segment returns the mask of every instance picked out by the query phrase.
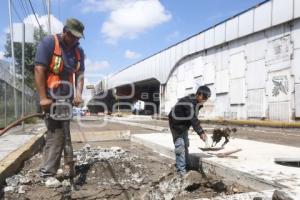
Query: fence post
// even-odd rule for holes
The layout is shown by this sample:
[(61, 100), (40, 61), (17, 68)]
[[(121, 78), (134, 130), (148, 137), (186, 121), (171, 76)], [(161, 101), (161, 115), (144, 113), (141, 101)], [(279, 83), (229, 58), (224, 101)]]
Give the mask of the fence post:
[(5, 115), (4, 124), (6, 128), (7, 125), (7, 84), (4, 80), (4, 117)]

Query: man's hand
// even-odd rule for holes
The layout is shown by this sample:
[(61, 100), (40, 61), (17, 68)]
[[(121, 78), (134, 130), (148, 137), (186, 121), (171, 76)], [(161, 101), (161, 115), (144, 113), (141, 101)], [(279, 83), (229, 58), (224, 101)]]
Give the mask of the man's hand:
[(81, 96), (75, 96), (74, 100), (73, 101), (74, 106), (76, 106), (76, 107), (82, 103), (83, 103), (83, 100)]
[(40, 100), (40, 105), (43, 111), (49, 110), (52, 103), (53, 103), (52, 99), (46, 98), (44, 98)]
[(200, 138), (205, 142), (207, 141), (207, 136), (203, 130), (202, 134), (200, 134)]

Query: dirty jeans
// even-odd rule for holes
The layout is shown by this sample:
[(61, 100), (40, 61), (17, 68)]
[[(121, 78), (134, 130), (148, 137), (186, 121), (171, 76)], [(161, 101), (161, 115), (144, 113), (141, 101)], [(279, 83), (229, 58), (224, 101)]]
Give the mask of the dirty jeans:
[(55, 175), (60, 165), (60, 163), (62, 152), (64, 148), (64, 131), (70, 131), (70, 121), (57, 121), (49, 118), (45, 120), (46, 125), (47, 129), (46, 142), (43, 152), (43, 162), (40, 170), (42, 174), (47, 175)]
[(176, 165), (177, 173), (181, 174), (185, 174), (188, 166), (189, 157), (189, 153), (188, 149), (189, 145), (188, 133), (187, 131), (183, 133), (182, 133), (180, 137), (177, 138), (174, 142), (175, 147), (175, 151)]

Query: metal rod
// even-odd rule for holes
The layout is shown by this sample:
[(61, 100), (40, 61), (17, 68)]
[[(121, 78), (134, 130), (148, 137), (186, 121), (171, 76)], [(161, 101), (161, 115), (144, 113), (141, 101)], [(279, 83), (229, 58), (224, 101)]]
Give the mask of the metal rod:
[(4, 112), (5, 118), (4, 123), (5, 121), (5, 128), (7, 125), (7, 84), (5, 80), (4, 83)]
[[(24, 73), (25, 69), (25, 23), (22, 23), (22, 101), (21, 116), (23, 119), (24, 115), (25, 98), (25, 85), (24, 81), (25, 77), (24, 78), (25, 72)], [(25, 129), (25, 125), (23, 120), (22, 122), (22, 128), (23, 132)]]
[(15, 119), (19, 118), (18, 117), (17, 103), (17, 99), (16, 82), (16, 77), (15, 60), (14, 48), (13, 35), (13, 26), (12, 22), (11, 7), (11, 0), (8, 0), (9, 17), (10, 29), (11, 48), (12, 59), (13, 69), (13, 77), (14, 93), (14, 107)]
[(51, 22), (50, 18), (51, 8), (51, 2), (52, 1), (48, 0), (48, 33), (50, 36), (51, 32)]

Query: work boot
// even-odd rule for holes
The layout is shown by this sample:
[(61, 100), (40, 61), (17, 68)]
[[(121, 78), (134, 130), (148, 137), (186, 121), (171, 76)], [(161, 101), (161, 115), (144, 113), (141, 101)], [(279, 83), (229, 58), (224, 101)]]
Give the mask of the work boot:
[(180, 178), (182, 178), (188, 173), (185, 171), (178, 171), (177, 173)]
[(48, 178), (46, 177), (51, 177), (55, 176), (55, 174), (48, 172), (44, 171), (46, 170), (40, 169), (39, 172), (39, 176), (44, 179)]

